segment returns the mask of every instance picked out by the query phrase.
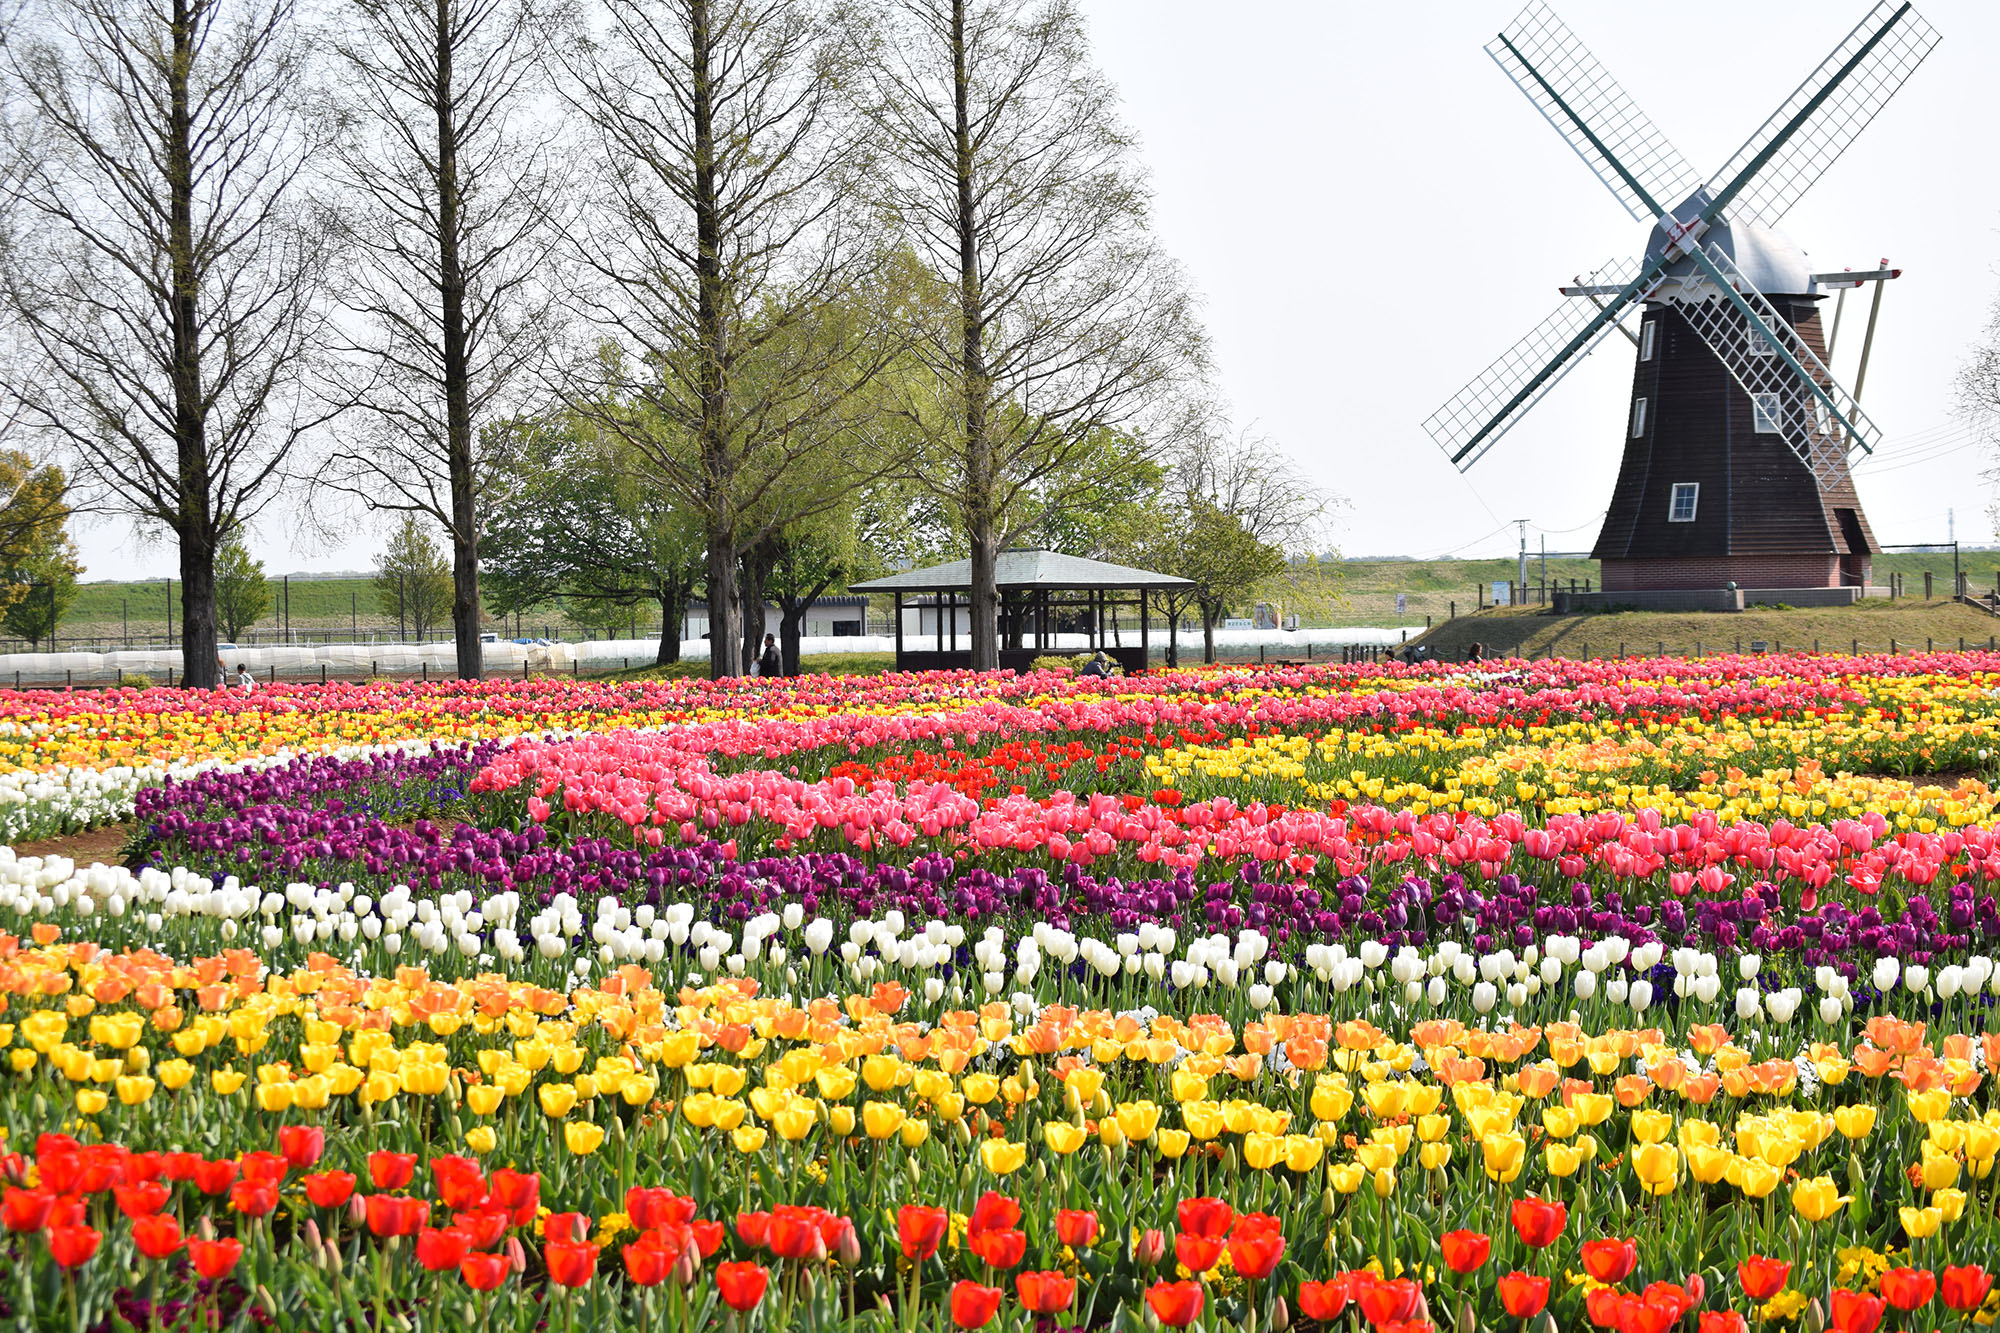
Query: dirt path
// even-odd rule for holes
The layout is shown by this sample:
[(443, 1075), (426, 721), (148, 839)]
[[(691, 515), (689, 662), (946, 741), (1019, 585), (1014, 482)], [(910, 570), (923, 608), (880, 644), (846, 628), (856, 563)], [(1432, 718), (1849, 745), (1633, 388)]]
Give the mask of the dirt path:
[(103, 826), (81, 832), (16, 844), (14, 850), (19, 857), (47, 857), (52, 855), (67, 857), (83, 867), (98, 862), (109, 864), (121, 864), (121, 854), (131, 830), (129, 823)]

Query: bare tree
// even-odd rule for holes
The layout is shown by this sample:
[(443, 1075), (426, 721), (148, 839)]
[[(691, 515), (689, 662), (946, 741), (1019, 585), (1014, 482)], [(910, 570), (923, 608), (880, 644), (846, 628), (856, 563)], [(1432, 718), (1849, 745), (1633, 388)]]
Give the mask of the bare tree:
[(452, 563), (452, 619), (459, 676), (480, 676), (480, 542), (496, 464), (482, 444), (484, 428), (520, 407), (512, 395), (546, 347), (556, 303), (551, 271), (562, 188), (549, 132), (533, 115), (550, 25), (534, 0), (348, 0), (342, 32), (333, 45), (336, 86), (329, 98), (339, 129), (332, 172), (346, 195), (338, 216), (352, 262), (340, 290), (365, 331), (347, 350), (342, 383), (368, 414), (368, 428), (330, 453), (320, 476), (334, 488), (374, 508), (428, 516), (447, 533)]
[[(2000, 299), (1995, 299), (1987, 325), (1967, 362), (1960, 368), (1956, 389), (1957, 404), (1961, 415), (1968, 419), (1987, 445), (2000, 445)], [(1989, 516), (2000, 530), (2000, 505), (1989, 507)], [(2000, 467), (1986, 473), (1988, 480), (2000, 480)]]
[(1065, 506), (1067, 494), (1094, 491), (1101, 479), (1077, 463), (1095, 451), (1102, 433), (1130, 422), (1205, 355), (1187, 289), (1146, 231), (1146, 194), (1109, 84), (1090, 65), (1082, 20), (1071, 0), (893, 0), (881, 22), (865, 36), (873, 141), (888, 162), (882, 203), (949, 293), (950, 314), (921, 346), (943, 389), (941, 400), (915, 409), (934, 414), (944, 456), (920, 473), (957, 511), (970, 547), (972, 665), (988, 669), (998, 663), (997, 555), (1026, 526)]
[(896, 352), (893, 321), (854, 317), (858, 304), (872, 300), (878, 257), (852, 223), (847, 176), (861, 139), (838, 115), (837, 15), (819, 0), (606, 0), (601, 38), (578, 46), (567, 59), (569, 97), (598, 142), (599, 226), (579, 231), (577, 253), (597, 281), (577, 298), (583, 314), (620, 352), (583, 359), (572, 383), (572, 409), (633, 445), (705, 528), (712, 675), (742, 671), (738, 561), (772, 531), (839, 502), (838, 490), (817, 480), (811, 461), (849, 431), (862, 391)]
[(6, 304), (36, 356), (35, 374), (13, 385), (27, 421), (65, 443), (76, 460), (77, 480), (113, 507), (174, 533), (183, 581), (183, 662), (189, 685), (216, 684), (215, 554), (223, 540), (274, 496), (288, 452), (322, 417), (301, 387), (322, 325), (317, 302), (327, 249), (307, 214), (298, 184), (311, 148), (292, 106), (299, 67), (292, 0), (40, 0), (3, 57), (25, 107), (13, 124), (18, 228), (3, 261)]

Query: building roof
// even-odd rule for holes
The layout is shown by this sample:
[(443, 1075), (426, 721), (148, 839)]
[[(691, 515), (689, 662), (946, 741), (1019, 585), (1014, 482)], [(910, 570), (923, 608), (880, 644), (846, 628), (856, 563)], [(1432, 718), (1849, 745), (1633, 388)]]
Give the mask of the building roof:
[[(996, 563), (996, 585), (1002, 589), (1037, 589), (1060, 590), (1180, 588), (1192, 587), (1191, 581), (1162, 573), (1044, 550), (1010, 550), (999, 553)], [(970, 590), (971, 562), (965, 559), (908, 571), (873, 580), (848, 585), (853, 592), (942, 592)]]

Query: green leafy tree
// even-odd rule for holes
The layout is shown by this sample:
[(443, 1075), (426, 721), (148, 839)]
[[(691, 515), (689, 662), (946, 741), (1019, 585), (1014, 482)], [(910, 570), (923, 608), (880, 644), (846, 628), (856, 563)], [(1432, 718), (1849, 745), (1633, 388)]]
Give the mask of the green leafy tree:
[(45, 640), (52, 641), (77, 592), (77, 580), (83, 570), (74, 546), (66, 534), (58, 532), (48, 545), (27, 555), (11, 567), (9, 574), (15, 597), (0, 619), (8, 635), (26, 640), (38, 649)]
[[(30, 561), (55, 550), (65, 542), (64, 529), (70, 511), (67, 503), (68, 485), (64, 472), (57, 466), (39, 464), (27, 454), (17, 450), (0, 450), (0, 568), (17, 571)], [(0, 583), (0, 608), (4, 608), (28, 595), (26, 582)]]
[(664, 665), (680, 660), (681, 628), (692, 592), (706, 565), (701, 522), (651, 483), (644, 451), (579, 415), (568, 412), (504, 423), (493, 452), (504, 459), (504, 481), (483, 544), (487, 591), (495, 609), (504, 614), (558, 601), (627, 608), (649, 600), (658, 605), (663, 628), (656, 663)]
[(249, 628), (271, 611), (273, 596), (262, 562), (254, 559), (239, 534), (232, 534), (218, 550), (216, 561), (216, 582), (217, 616), (226, 638), (234, 642)]
[(377, 572), (374, 581), (378, 605), (384, 614), (396, 617), (400, 631), (420, 641), (451, 615), (453, 592), (451, 567), (437, 541), (415, 514), (406, 514), (394, 529), (387, 545), (377, 559)]

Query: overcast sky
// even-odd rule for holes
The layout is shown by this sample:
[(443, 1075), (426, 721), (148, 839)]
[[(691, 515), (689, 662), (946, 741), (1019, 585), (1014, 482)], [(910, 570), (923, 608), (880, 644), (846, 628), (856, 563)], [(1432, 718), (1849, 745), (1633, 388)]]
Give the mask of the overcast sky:
[[(1336, 540), (1347, 555), (1503, 554), (1516, 548), (1512, 518), (1530, 519), (1530, 544), (1566, 551), (1590, 546), (1615, 476), (1634, 351), (1614, 336), (1467, 475), (1457, 474), (1421, 429), (1422, 419), (1562, 300), (1554, 289), (1577, 272), (1641, 250), (1646, 236), (1481, 49), (1520, 7), (1511, 0), (1449, 0), (1374, 5), (1318, 0), (1083, 0), (1098, 63), (1117, 84), (1155, 190), (1156, 228), (1203, 298), (1221, 386), (1240, 418), (1285, 446), (1314, 478), (1347, 501)], [(2000, 78), (2000, 5), (1988, 0), (1919, 0), (1944, 41), (1783, 225), (1819, 270), (1871, 267), (1884, 256), (1906, 273), (1887, 289), (1863, 402), (1886, 441), (1858, 476), (1863, 502), (1882, 543), (1943, 541), (1952, 508), (1961, 542), (1992, 541), (1990, 462), (1953, 411), (1952, 382), (2000, 295), (2000, 172), (1995, 172), (1996, 78)], [(1557, 0), (1554, 7), (1704, 177), (1717, 169), (1868, 10), (1861, 0), (1686, 0), (1665, 9), (1617, 0)], [(380, 537), (364, 532), (342, 547), (299, 540), (283, 515), (268, 515), (252, 535), (271, 572), (367, 568)], [(166, 576), (173, 551), (107, 524), (81, 533), (89, 578)], [(1834, 370), (1852, 388), (1861, 323), (1844, 327)]]

